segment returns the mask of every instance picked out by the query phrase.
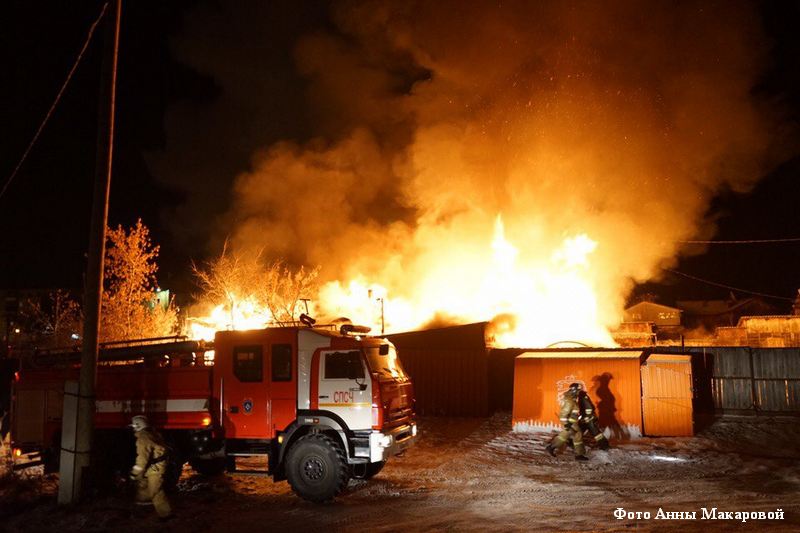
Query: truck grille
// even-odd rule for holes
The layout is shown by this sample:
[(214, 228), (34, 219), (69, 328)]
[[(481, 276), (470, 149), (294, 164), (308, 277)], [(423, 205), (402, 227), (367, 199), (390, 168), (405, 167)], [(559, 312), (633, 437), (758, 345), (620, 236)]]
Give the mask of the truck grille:
[(395, 427), (409, 421), (413, 416), (413, 410), (409, 407), (404, 407), (385, 411), (384, 416), (384, 427)]

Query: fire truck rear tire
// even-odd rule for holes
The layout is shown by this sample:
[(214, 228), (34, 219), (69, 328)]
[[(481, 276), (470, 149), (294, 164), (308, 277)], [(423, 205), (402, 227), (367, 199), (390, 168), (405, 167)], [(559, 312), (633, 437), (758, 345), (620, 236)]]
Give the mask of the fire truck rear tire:
[(294, 492), (302, 498), (317, 503), (322, 503), (330, 501), (343, 491), (349, 480), (349, 469), (343, 449), (329, 436), (319, 433), (304, 435), (289, 450), (286, 463), (286, 472), (288, 481)]

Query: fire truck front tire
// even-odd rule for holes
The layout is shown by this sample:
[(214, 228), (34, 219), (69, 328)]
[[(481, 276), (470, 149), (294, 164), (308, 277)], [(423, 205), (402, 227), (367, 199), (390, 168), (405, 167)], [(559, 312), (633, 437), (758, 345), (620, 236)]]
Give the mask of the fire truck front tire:
[(343, 449), (332, 438), (320, 433), (316, 433), (303, 436), (292, 446), (287, 455), (286, 468), (287, 479), (294, 492), (299, 496), (307, 500), (317, 503), (328, 502), (342, 492), (349, 480), (349, 469)]

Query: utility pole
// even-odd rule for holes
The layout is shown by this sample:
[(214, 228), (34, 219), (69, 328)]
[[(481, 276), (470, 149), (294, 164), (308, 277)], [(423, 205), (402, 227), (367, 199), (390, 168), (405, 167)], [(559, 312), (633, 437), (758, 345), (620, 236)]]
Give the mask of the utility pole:
[(381, 304), (381, 335), (385, 335), (385, 327), (384, 306), (384, 297), (381, 297), (377, 299), (379, 299)]
[[(121, 0), (114, 0), (112, 10), (105, 22), (106, 26), (99, 101), (96, 163), (92, 213), (84, 294), (84, 321), (80, 375), (76, 395), (74, 381), (65, 387), (65, 394), (59, 493), (58, 500), (60, 504), (79, 502), (86, 484), (83, 479), (91, 465), (92, 441), (94, 426), (96, 371), (99, 345), (98, 336), (101, 310), (106, 232), (113, 148), (115, 96), (121, 8)], [(67, 413), (68, 407), (76, 408), (76, 413)]]

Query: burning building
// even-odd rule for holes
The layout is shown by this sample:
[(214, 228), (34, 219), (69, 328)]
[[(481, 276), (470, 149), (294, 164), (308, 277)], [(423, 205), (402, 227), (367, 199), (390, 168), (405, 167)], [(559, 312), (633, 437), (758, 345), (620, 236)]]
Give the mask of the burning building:
[[(774, 119), (750, 91), (760, 74), (765, 46), (750, 3), (730, 2), (711, 11), (696, 3), (655, 6), (627, 2), (566, 4), (559, 2), (402, 2), (335, 3), (329, 28), (300, 37), (294, 51), (295, 66), (306, 85), (307, 109), (314, 125), (310, 136), (266, 142), (236, 179), (226, 232), (236, 250), (254, 250), (294, 265), (320, 266), (320, 291), (312, 297), (312, 314), (319, 317), (346, 317), (390, 333), (428, 326), (493, 320), (502, 346), (547, 346), (555, 342), (574, 341), (595, 346), (614, 346), (609, 330), (621, 322), (626, 298), (635, 283), (654, 279), (683, 252), (681, 240), (711, 237), (715, 225), (704, 218), (710, 200), (722, 189), (746, 192), (773, 162)], [(234, 98), (243, 90), (237, 72), (259, 72), (258, 54), (237, 58), (249, 68), (236, 69), (206, 54), (203, 65)], [(238, 26), (240, 33), (258, 24), (259, 16)], [(188, 63), (200, 58), (184, 47)]]

